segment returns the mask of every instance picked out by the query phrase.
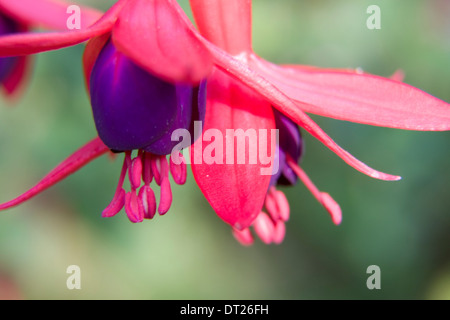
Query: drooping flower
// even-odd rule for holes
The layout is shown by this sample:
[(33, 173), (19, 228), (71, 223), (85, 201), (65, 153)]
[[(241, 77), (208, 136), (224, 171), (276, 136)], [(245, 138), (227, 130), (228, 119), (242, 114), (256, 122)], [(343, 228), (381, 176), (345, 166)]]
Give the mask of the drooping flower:
[[(317, 138), (354, 168), (374, 178), (386, 180), (399, 180), (398, 176), (389, 175), (372, 169), (343, 150), (314, 123), (304, 112), (310, 112), (339, 119), (375, 125), (415, 130), (450, 130), (450, 105), (408, 85), (392, 80), (348, 70), (332, 70), (301, 66), (276, 66), (256, 56), (251, 49), (251, 0), (232, 0), (214, 1), (190, 0), (200, 33), (195, 30), (174, 0), (120, 0), (98, 22), (85, 30), (48, 34), (25, 34), (0, 39), (0, 54), (4, 56), (25, 55), (75, 44), (91, 39), (86, 49), (84, 59), (85, 74), (90, 91), (94, 117), (100, 136), (76, 152), (57, 167), (36, 186), (21, 196), (0, 206), (3, 209), (19, 204), (64, 178), (88, 162), (111, 149), (127, 152), (117, 190), (112, 202), (104, 212), (105, 216), (113, 215), (124, 206), (131, 221), (140, 221), (143, 217), (150, 217), (155, 207), (152, 194), (147, 187), (151, 173), (168, 178), (168, 164), (160, 158), (147, 157), (147, 148), (168, 132), (161, 128), (161, 135), (155, 140), (155, 132), (146, 128), (139, 116), (154, 112), (150, 109), (132, 108), (138, 113), (129, 115), (119, 104), (110, 104), (112, 100), (105, 92), (107, 87), (121, 82), (120, 74), (134, 74), (127, 68), (110, 69), (108, 63), (120, 66), (122, 60), (131, 62), (155, 79), (147, 79), (149, 83), (166, 81), (173, 93), (182, 84), (202, 91), (200, 82), (207, 77), (208, 86), (204, 130), (215, 129), (226, 134), (227, 129), (278, 129), (288, 135), (277, 146), (284, 179), (299, 177), (330, 213), (335, 224), (341, 221), (341, 209), (329, 195), (318, 190), (298, 165), (302, 141), (292, 121)], [(250, 164), (203, 163), (197, 164), (193, 161), (192, 167), (196, 181), (203, 193), (219, 216), (233, 227), (234, 234), (245, 245), (254, 241), (248, 228), (252, 226), (265, 243), (282, 241), (285, 230), (284, 222), (289, 218), (289, 207), (285, 196), (275, 186), (270, 175), (260, 174), (262, 163)], [(127, 193), (121, 188), (127, 170), (133, 190)], [(204, 153), (206, 146), (194, 143), (192, 157)], [(171, 121), (178, 118), (179, 106), (178, 102), (176, 115), (164, 114), (155, 118)], [(128, 128), (136, 134), (127, 136), (115, 130)], [(183, 176), (184, 167), (174, 167), (172, 174)], [(139, 149), (138, 156), (131, 160), (131, 149)], [(279, 110), (283, 115), (274, 115), (273, 108)], [(137, 194), (143, 176), (144, 185)], [(138, 89), (121, 87), (125, 91)], [(169, 195), (159, 203), (169, 201)], [(201, 105), (192, 108), (201, 111)], [(102, 99), (96, 100), (97, 91)], [(149, 149), (152, 154), (157, 154), (154, 149)]]
[[(255, 119), (266, 110), (267, 118), (272, 106), (317, 138), (354, 168), (372, 177), (385, 180), (396, 180), (400, 178), (375, 171), (354, 158), (326, 135), (304, 112), (309, 112), (338, 119), (374, 125), (413, 130), (450, 130), (450, 105), (417, 89), (394, 80), (402, 77), (398, 74), (389, 79), (362, 73), (358, 70), (335, 70), (306, 66), (277, 66), (260, 58), (253, 52), (251, 42), (251, 0), (189, 0), (199, 29), (203, 36), (217, 47), (205, 42), (215, 58), (215, 66), (224, 73), (214, 71), (208, 82), (214, 82), (214, 77), (220, 77), (222, 83), (240, 81), (226, 99), (209, 91), (207, 100), (206, 127), (220, 127), (222, 121), (228, 121), (228, 128), (245, 128), (251, 123), (256, 124)], [(254, 240), (248, 228), (251, 224), (264, 243), (279, 243), (284, 235), (284, 222), (289, 218), (289, 205), (283, 193), (275, 188), (274, 183), (277, 178), (242, 174), (251, 166), (240, 165), (228, 166), (223, 164), (199, 165), (192, 163), (194, 176), (202, 191), (218, 214), (233, 227), (233, 234), (242, 244), (251, 244)], [(330, 214), (335, 224), (340, 224), (342, 219), (341, 209), (328, 193), (320, 192), (297, 163), (301, 154), (302, 141), (299, 133), (288, 119), (276, 114), (276, 126), (280, 131), (280, 142), (277, 154), (283, 181), (295, 182), (295, 175), (301, 180)], [(230, 200), (227, 193), (220, 192), (214, 182), (223, 170), (227, 170), (227, 175), (237, 178), (224, 181), (221, 188), (241, 195)], [(239, 107), (236, 101), (248, 99), (249, 87), (259, 94), (259, 98), (253, 98), (253, 106), (246, 109)], [(245, 213), (244, 218), (237, 208), (248, 202), (241, 190), (250, 190), (252, 194), (252, 210)], [(260, 123), (262, 129), (270, 129), (269, 121)], [(218, 105), (229, 112), (217, 111)], [(269, 215), (261, 211), (264, 206)], [(257, 116), (253, 110), (258, 110)]]
[[(66, 9), (71, 5), (66, 2), (57, 0), (24, 0), (18, 1), (0, 0), (0, 37), (26, 32), (37, 27), (43, 27), (56, 30), (67, 30), (67, 20), (69, 16)], [(8, 98), (19, 92), (26, 82), (31, 62), (30, 57), (21, 55), (0, 58), (0, 85)], [(80, 28), (85, 28), (96, 21), (102, 14), (98, 11), (90, 8), (80, 7)]]
[[(115, 152), (125, 152), (125, 158), (117, 189), (112, 202), (103, 212), (103, 217), (110, 217), (118, 213), (124, 206), (128, 216), (132, 222), (141, 222), (145, 218), (153, 219), (156, 209), (156, 202), (154, 193), (150, 186), (152, 179), (161, 187), (161, 196), (158, 211), (163, 216), (169, 209), (172, 201), (172, 195), (169, 180), (169, 170), (176, 183), (184, 184), (186, 177), (186, 162), (177, 164), (170, 159), (168, 165), (166, 157), (178, 145), (178, 141), (171, 141), (172, 132), (178, 129), (191, 130), (195, 121), (204, 121), (206, 86), (204, 81), (194, 87), (184, 83), (174, 84), (161, 80), (134, 64), (128, 57), (117, 50), (111, 41), (108, 41), (98, 56), (90, 77), (90, 93), (94, 119), (100, 138), (107, 147)], [(126, 193), (122, 187), (127, 170), (132, 190)], [(139, 150), (136, 158), (132, 159), (131, 150)], [(145, 182), (141, 189), (141, 180)], [(188, 147), (190, 143), (180, 147)]]
[[(124, 207), (131, 222), (141, 222), (145, 218), (152, 219), (156, 212), (156, 199), (150, 184), (154, 180), (162, 188), (158, 209), (159, 214), (164, 215), (169, 209), (173, 198), (169, 181), (169, 171), (177, 184), (184, 184), (187, 172), (183, 156), (178, 153), (181, 163), (166, 160), (166, 155), (171, 154), (174, 148), (188, 147), (195, 138), (193, 130), (195, 121), (203, 121), (205, 112), (206, 82), (201, 80), (211, 69), (211, 60), (207, 51), (182, 22), (181, 9), (173, 1), (129, 1), (123, 0), (116, 3), (98, 22), (83, 30), (44, 34), (19, 34), (2, 40), (9, 55), (27, 54), (71, 45), (90, 39), (84, 54), (84, 66), (86, 81), (89, 90), (94, 120), (99, 136), (70, 157), (37, 186), (23, 196), (28, 197), (52, 184), (84, 163), (108, 151), (125, 153), (124, 163), (113, 199), (103, 212), (104, 217), (114, 216)], [(140, 45), (142, 50), (152, 52), (152, 61), (135, 59), (127, 41), (138, 35), (147, 35), (154, 31), (152, 41)], [(172, 132), (177, 129), (184, 129), (191, 132), (192, 140), (181, 143), (171, 140)], [(128, 173), (131, 189), (127, 193), (122, 186)], [(31, 42), (37, 46), (17, 48)], [(165, 38), (169, 31), (176, 33), (174, 37)], [(169, 52), (187, 56), (183, 60)], [(159, 20), (166, 21), (163, 25), (153, 25)], [(15, 205), (17, 199), (4, 206)], [(131, 153), (137, 149), (136, 157)], [(142, 18), (142, 11), (148, 15)]]

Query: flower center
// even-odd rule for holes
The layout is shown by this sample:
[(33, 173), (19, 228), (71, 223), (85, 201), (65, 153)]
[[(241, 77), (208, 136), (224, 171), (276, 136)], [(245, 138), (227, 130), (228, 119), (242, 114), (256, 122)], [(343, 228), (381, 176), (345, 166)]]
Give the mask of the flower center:
[[(102, 213), (102, 217), (111, 217), (116, 215), (121, 209), (125, 207), (125, 211), (130, 221), (134, 223), (142, 222), (145, 219), (151, 219), (155, 216), (157, 208), (160, 215), (167, 213), (170, 208), (172, 201), (172, 193), (169, 178), (169, 171), (175, 182), (180, 185), (185, 184), (187, 173), (186, 162), (180, 153), (181, 164), (177, 164), (170, 158), (168, 163), (165, 155), (163, 156), (153, 154), (139, 149), (137, 156), (132, 158), (132, 151), (126, 151), (117, 189), (111, 202)], [(154, 192), (150, 185), (153, 179), (160, 188), (160, 199), (158, 209)], [(128, 174), (131, 191), (126, 192), (123, 186), (125, 179)]]

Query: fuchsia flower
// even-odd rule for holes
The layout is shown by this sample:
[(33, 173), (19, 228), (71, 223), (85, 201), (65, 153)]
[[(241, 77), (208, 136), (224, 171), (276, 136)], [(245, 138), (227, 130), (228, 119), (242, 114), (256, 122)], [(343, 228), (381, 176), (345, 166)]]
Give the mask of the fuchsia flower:
[[(26, 0), (20, 1), (0, 0), (0, 36), (8, 35), (26, 32), (31, 29), (40, 26), (51, 29), (60, 30), (66, 30), (68, 17), (67, 10), (69, 3), (56, 0)], [(22, 56), (16, 56), (0, 58), (0, 85), (7, 97), (17, 93), (27, 80), (27, 76), (30, 65), (30, 57), (21, 55)], [(84, 28), (97, 20), (102, 14), (98, 11), (93, 9), (81, 8), (81, 28)]]
[[(161, 215), (168, 211), (172, 198), (169, 181), (169, 170), (177, 183), (185, 183), (186, 169), (184, 164), (167, 163), (166, 156), (174, 145), (169, 137), (176, 127), (191, 130), (193, 121), (204, 119), (204, 129), (217, 129), (226, 136), (226, 129), (279, 129), (280, 135), (276, 156), (280, 164), (280, 171), (274, 176), (259, 174), (263, 164), (209, 164), (192, 162), (192, 168), (197, 184), (218, 215), (232, 226), (235, 237), (245, 245), (253, 243), (250, 225), (265, 243), (279, 243), (284, 239), (286, 221), (289, 217), (289, 204), (283, 193), (275, 188), (278, 183), (294, 184), (299, 177), (329, 213), (336, 224), (341, 222), (341, 209), (329, 194), (319, 191), (298, 164), (303, 144), (298, 125), (318, 139), (350, 165), (371, 177), (384, 180), (397, 180), (401, 178), (374, 170), (358, 160), (341, 148), (303, 112), (309, 112), (338, 119), (374, 125), (413, 130), (450, 130), (450, 104), (401, 82), (348, 70), (335, 70), (304, 66), (276, 66), (258, 57), (251, 49), (251, 0), (190, 0), (199, 31), (194, 28), (175, 1), (171, 0), (120, 0), (94, 24), (82, 30), (40, 34), (26, 33), (0, 37), (0, 56), (21, 56), (59, 48), (89, 40), (84, 56), (84, 69), (90, 93), (94, 118), (99, 136), (66, 159), (33, 188), (17, 198), (0, 206), (0, 211), (25, 201), (64, 178), (95, 158), (111, 150), (125, 152), (124, 164), (113, 200), (102, 214), (107, 217), (115, 215), (123, 206), (132, 223), (155, 215), (156, 203), (150, 184), (153, 177), (162, 190), (158, 210)], [(192, 160), (208, 147), (201, 138), (191, 148)], [(127, 172), (132, 189), (127, 193), (122, 186)], [(138, 150), (136, 157), (132, 158), (132, 150)]]

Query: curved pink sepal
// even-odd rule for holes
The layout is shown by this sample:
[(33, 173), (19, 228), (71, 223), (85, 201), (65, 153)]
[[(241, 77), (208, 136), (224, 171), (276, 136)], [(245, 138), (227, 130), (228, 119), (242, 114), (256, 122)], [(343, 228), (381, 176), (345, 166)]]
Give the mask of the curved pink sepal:
[(77, 44), (85, 41), (93, 37), (108, 33), (112, 28), (120, 11), (125, 4), (127, 0), (120, 0), (103, 15), (95, 24), (90, 27), (85, 29), (62, 32), (40, 33), (24, 33), (5, 36), (0, 38), (0, 57), (11, 56), (17, 56), (33, 54), (45, 51), (57, 49)]
[(394, 79), (385, 78), (369, 74), (316, 68), (306, 68), (302, 66), (289, 66), (283, 67), (275, 65), (252, 54), (249, 65), (290, 98), (296, 100), (303, 111), (327, 117), (370, 125), (411, 130), (432, 131), (439, 131), (450, 130), (450, 104), (409, 85), (396, 80), (402, 75), (396, 74)]
[(116, 47), (144, 69), (170, 82), (180, 82), (197, 83), (208, 75), (212, 66), (212, 60), (208, 51), (194, 35), (192, 25), (178, 4), (173, 0), (158, 1), (154, 0), (129, 0), (128, 4), (122, 10), (113, 31), (113, 41)]
[(201, 34), (207, 39), (216, 45), (233, 55), (239, 54), (243, 52), (251, 52), (252, 49), (251, 38), (252, 23), (251, 18), (251, 12), (252, 0), (190, 0), (192, 10), (196, 23)]
[(96, 138), (78, 150), (61, 163), (49, 173), (36, 185), (20, 196), (10, 201), (0, 205), (0, 211), (20, 204), (26, 201), (62, 180), (99, 156), (109, 151), (109, 150), (98, 137)]
[[(272, 172), (271, 165), (275, 150), (271, 151), (270, 130), (275, 128), (274, 117), (270, 104), (253, 91), (221, 71), (215, 69), (208, 82), (208, 93), (204, 132), (202, 137), (191, 147), (191, 165), (195, 180), (203, 193), (217, 214), (226, 222), (236, 229), (242, 230), (249, 226), (260, 212), (263, 206)], [(250, 135), (248, 145), (242, 145), (233, 135), (239, 128)], [(261, 138), (258, 129), (268, 130), (267, 138), (268, 146), (261, 142)], [(268, 161), (262, 161), (259, 152), (263, 147), (263, 154), (269, 156)], [(263, 174), (260, 168), (265, 168), (269, 175)], [(252, 131), (256, 134), (250, 139)], [(257, 157), (252, 159), (252, 154)], [(231, 144), (235, 139), (235, 145)], [(261, 144), (262, 148), (257, 146)]]
[(213, 55), (216, 65), (226, 72), (238, 79), (256, 91), (264, 97), (276, 108), (295, 122), (320, 141), (348, 164), (357, 170), (373, 178), (390, 181), (400, 180), (401, 177), (384, 173), (373, 169), (357, 159), (338, 145), (309, 117), (298, 107), (296, 103), (289, 98), (285, 94), (256, 72), (248, 67), (248, 65), (230, 55), (204, 40), (205, 44)]
[(62, 30), (68, 30), (67, 21), (72, 14), (70, 9), (68, 14), (68, 8), (72, 5), (76, 5), (80, 10), (80, 19), (81, 29), (84, 29), (96, 22), (104, 14), (100, 11), (92, 8), (81, 6), (76, 3), (56, 0), (0, 0), (0, 11), (4, 12), (18, 21), (19, 21), (28, 25), (41, 26), (51, 29)]

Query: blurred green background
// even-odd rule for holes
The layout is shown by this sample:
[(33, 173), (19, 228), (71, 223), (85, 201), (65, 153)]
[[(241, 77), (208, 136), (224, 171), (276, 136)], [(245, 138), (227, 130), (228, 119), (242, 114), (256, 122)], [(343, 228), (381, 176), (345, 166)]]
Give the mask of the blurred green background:
[[(168, 215), (136, 225), (131, 224), (123, 212), (110, 220), (101, 218), (101, 212), (111, 199), (116, 185), (122, 160), (113, 161), (104, 155), (69, 178), (23, 205), (0, 214), (0, 295), (34, 299), (450, 299), (450, 132), (414, 132), (360, 125), (318, 117), (313, 117), (330, 136), (357, 157), (377, 169), (404, 177), (401, 182), (385, 182), (374, 180), (352, 169), (312, 137), (305, 134), (306, 146), (303, 167), (322, 190), (330, 193), (341, 205), (344, 216), (342, 226), (334, 227), (328, 215), (302, 184), (284, 189), (291, 203), (291, 218), (287, 225), (287, 236), (282, 245), (265, 246), (258, 239), (252, 247), (242, 247), (232, 237), (229, 227), (217, 217), (202, 195), (190, 174), (186, 187), (174, 186), (174, 204)], [(277, 63), (295, 63), (330, 67), (361, 68), (370, 73), (386, 76), (401, 68), (406, 74), (405, 82), (450, 102), (450, 2), (445, 0), (361, 0), (282, 1), (254, 0), (254, 50), (264, 58)], [(6, 201), (24, 191), (68, 155), (96, 135), (81, 70), (82, 45), (35, 56), (35, 66), (30, 85), (21, 99), (13, 105), (0, 100), (0, 201)], [(372, 4), (381, 6), (381, 30), (366, 29), (367, 7)], [(81, 290), (68, 290), (66, 268), (73, 263), (81, 268)], [(367, 290), (368, 265), (378, 265), (381, 269), (381, 290)], [(83, 1), (99, 8), (108, 8), (113, 1)], [(187, 0), (181, 4), (188, 10)]]

